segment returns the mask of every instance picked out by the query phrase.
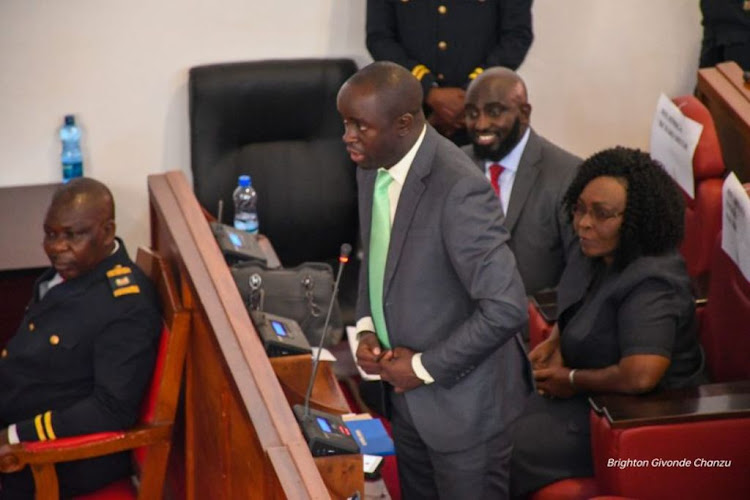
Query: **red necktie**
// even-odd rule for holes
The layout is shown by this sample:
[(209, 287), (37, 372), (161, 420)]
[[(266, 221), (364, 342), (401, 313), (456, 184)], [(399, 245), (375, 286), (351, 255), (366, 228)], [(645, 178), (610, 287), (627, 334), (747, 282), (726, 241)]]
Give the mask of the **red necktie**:
[(504, 167), (497, 163), (494, 163), (489, 166), (490, 177), (490, 181), (493, 188), (496, 194), (500, 197), (499, 181), (499, 177), (504, 170)]

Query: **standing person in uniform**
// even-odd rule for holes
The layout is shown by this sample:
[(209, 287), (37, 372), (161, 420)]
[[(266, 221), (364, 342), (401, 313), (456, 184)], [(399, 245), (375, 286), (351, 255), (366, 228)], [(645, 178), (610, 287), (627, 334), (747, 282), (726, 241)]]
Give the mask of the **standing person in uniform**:
[(526, 298), (502, 222), (498, 201), (486, 180), (457, 147), (425, 123), (420, 83), (403, 67), (389, 62), (374, 62), (351, 77), (339, 91), (337, 106), (345, 124), (344, 141), (352, 160), (358, 164), (359, 212), (364, 253), (357, 310), (359, 345), (356, 359), (366, 372), (380, 374), (387, 386), (403, 498), (508, 498), (508, 464), (511, 451), (506, 429), (519, 412), (530, 387), (528, 367), (518, 332), (526, 322)]
[(575, 249), (577, 240), (569, 219), (562, 207), (562, 197), (582, 160), (538, 135), (530, 126), (531, 107), (525, 83), (515, 72), (507, 68), (488, 68), (469, 85), (465, 103), (465, 117), (468, 134), (473, 143), (462, 148), (487, 177), (498, 195), (505, 215), (505, 226), (511, 234), (510, 246), (515, 258), (528, 295), (544, 289), (556, 287), (565, 265), (567, 255)]
[(489, 66), (503, 66), (516, 70), (524, 60), (533, 40), (531, 6), (533, 0), (367, 0), (366, 43), (369, 52), (376, 61), (386, 60), (397, 63), (409, 70), (421, 83), (429, 121), (438, 131), (460, 145), (468, 143), (463, 122), (464, 90), (470, 81)]
[(726, 61), (734, 61), (746, 71), (750, 71), (750, 0), (701, 0), (700, 5), (703, 18), (703, 35), (700, 59), (700, 67), (710, 67)]
[[(105, 185), (90, 178), (77, 178), (62, 186), (55, 192), (44, 222), (44, 248), (52, 265), (35, 283), (33, 296), (20, 326), (0, 356), (0, 446), (25, 441), (43, 441), (89, 433), (125, 429), (136, 423), (140, 404), (152, 372), (162, 322), (156, 294), (149, 280), (128, 256), (122, 240), (115, 237), (114, 205), (111, 193)], [(98, 458), (58, 464), (57, 470), (62, 498), (77, 495), (97, 489), (113, 481), (130, 475), (130, 453), (124, 452)], [(33, 479), (29, 468), (19, 472), (0, 476), (0, 500), (32, 499), (34, 495)]]

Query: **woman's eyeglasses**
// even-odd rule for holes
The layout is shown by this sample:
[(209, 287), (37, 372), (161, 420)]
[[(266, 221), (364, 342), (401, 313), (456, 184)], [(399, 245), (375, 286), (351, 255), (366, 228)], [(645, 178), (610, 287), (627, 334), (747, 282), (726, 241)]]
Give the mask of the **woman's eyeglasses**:
[(595, 222), (600, 223), (606, 222), (606, 221), (623, 215), (625, 211), (615, 212), (617, 211), (608, 210), (596, 205), (588, 209), (583, 203), (579, 201), (573, 207), (572, 211), (574, 218), (579, 220), (588, 214)]

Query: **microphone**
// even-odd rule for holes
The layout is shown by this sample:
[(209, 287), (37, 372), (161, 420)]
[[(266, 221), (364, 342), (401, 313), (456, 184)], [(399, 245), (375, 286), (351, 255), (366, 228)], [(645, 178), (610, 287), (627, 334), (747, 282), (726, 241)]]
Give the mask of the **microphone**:
[(331, 300), (328, 309), (323, 329), (323, 334), (320, 339), (317, 352), (313, 362), (313, 368), (310, 380), (308, 385), (304, 402), (305, 412), (305, 417), (309, 417), (309, 402), (317, 373), (321, 351), (325, 340), (328, 334), (328, 329), (334, 301), (337, 299), (338, 289), (344, 266), (348, 261), (352, 248), (350, 244), (344, 243), (340, 247), (339, 263)]
[(331, 299), (324, 324), (323, 333), (319, 342), (318, 350), (314, 359), (311, 376), (308, 385), (303, 405), (295, 405), (293, 409), (295, 415), (307, 440), (313, 456), (322, 456), (338, 454), (354, 454), (359, 453), (359, 447), (348, 429), (339, 416), (315, 410), (310, 411), (310, 399), (315, 379), (317, 375), (322, 347), (327, 337), (330, 319), (334, 302), (337, 298), (339, 285), (344, 266), (348, 262), (352, 247), (349, 243), (343, 243), (340, 248), (339, 263), (337, 274)]

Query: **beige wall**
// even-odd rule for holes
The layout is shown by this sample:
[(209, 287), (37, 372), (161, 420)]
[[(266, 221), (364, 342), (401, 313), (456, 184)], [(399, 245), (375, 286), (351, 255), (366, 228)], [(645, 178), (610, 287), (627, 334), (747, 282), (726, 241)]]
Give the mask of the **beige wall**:
[[(0, 186), (54, 182), (60, 179), (58, 127), (65, 113), (75, 113), (84, 130), (85, 172), (111, 185), (117, 200), (119, 232), (131, 248), (148, 242), (146, 175), (176, 168), (189, 172), (189, 154), (186, 87), (187, 71), (193, 65), (225, 61), (275, 58), (345, 56), (354, 58), (360, 65), (370, 61), (363, 43), (365, 0), (131, 0), (127, 3), (95, 0), (0, 0)], [(648, 129), (659, 92), (676, 95), (690, 92), (695, 82), (700, 32), (700, 16), (696, 0), (535, 0), (534, 9), (536, 40), (521, 71), (527, 81), (534, 109), (531, 122), (539, 132), (582, 156), (615, 143), (647, 147)]]

